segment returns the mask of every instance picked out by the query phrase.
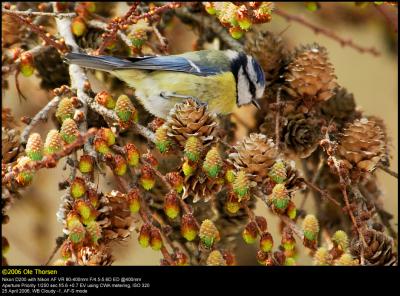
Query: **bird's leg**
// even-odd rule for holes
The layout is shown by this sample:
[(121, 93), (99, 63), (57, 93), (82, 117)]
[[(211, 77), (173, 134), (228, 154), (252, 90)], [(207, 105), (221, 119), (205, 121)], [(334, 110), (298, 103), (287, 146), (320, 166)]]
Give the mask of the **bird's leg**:
[(160, 96), (165, 99), (169, 99), (174, 97), (176, 98), (187, 99), (191, 99), (195, 101), (199, 106), (206, 106), (207, 104), (207, 103), (200, 100), (199, 98), (191, 96), (181, 95), (175, 93), (169, 94), (169, 95), (164, 92), (162, 92), (161, 91)]

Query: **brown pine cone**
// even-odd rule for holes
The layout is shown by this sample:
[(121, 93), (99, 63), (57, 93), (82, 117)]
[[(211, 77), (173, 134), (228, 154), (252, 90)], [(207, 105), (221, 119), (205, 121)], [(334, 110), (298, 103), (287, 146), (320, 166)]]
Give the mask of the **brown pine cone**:
[(286, 163), (286, 173), (285, 188), (290, 192), (292, 192), (300, 190), (305, 188), (305, 184), (299, 172), (295, 167), (295, 161), (291, 161)]
[(176, 140), (183, 149), (184, 149), (186, 141), (190, 136), (194, 136), (201, 140), (204, 148), (216, 142), (216, 139), (213, 134), (214, 130), (217, 126), (216, 115), (207, 112), (207, 106), (200, 106), (195, 101), (190, 99), (182, 103), (176, 104), (174, 108), (171, 110), (166, 123), (168, 127), (168, 136)]
[(62, 85), (68, 85), (70, 84), (68, 72), (68, 65), (62, 61), (61, 57), (57, 50), (53, 47), (46, 47), (39, 54), (35, 56), (34, 61), (34, 65), (42, 79), (41, 83), (41, 87), (47, 89), (52, 89), (58, 87)]
[(18, 156), (19, 152), (19, 131), (15, 129), (11, 128), (7, 128), (3, 126), (2, 129), (2, 162), (6, 164), (15, 161)]
[(390, 166), (390, 154), (389, 145), (391, 140), (388, 135), (386, 125), (382, 118), (380, 118), (376, 116), (367, 116), (367, 119), (371, 121), (374, 121), (381, 129), (383, 133), (385, 146), (385, 151), (381, 161), (382, 164), (388, 167)]
[(363, 171), (373, 171), (384, 155), (385, 149), (384, 135), (382, 130), (376, 122), (365, 118), (355, 120), (345, 128), (339, 145), (339, 153), (348, 169), (355, 167)]
[(356, 110), (356, 106), (353, 94), (348, 92), (345, 88), (336, 88), (333, 95), (330, 99), (326, 101), (321, 104), (321, 110), (323, 114), (329, 117), (329, 121), (332, 117), (336, 122), (344, 121), (355, 116)]
[(133, 222), (133, 218), (130, 211), (129, 204), (128, 200), (126, 195), (120, 192), (114, 190), (108, 194), (101, 199), (100, 203), (101, 203), (99, 211), (102, 213), (97, 219), (102, 227), (103, 229), (103, 235), (105, 240), (124, 240), (128, 238), (130, 234), (134, 227)]
[(283, 127), (281, 135), (281, 140), (285, 146), (285, 152), (289, 154), (294, 154), (298, 157), (303, 158), (307, 157), (316, 150), (319, 144), (319, 140), (321, 139), (320, 125), (316, 119), (310, 118), (302, 114), (291, 116), (288, 117), (288, 121), (285, 127)]
[(287, 90), (290, 95), (297, 99), (302, 99), (308, 107), (319, 101), (325, 101), (332, 97), (335, 88), (337, 87), (336, 78), (332, 64), (328, 60), (327, 50), (315, 43), (314, 44), (300, 47), (295, 52), (292, 60), (287, 67), (286, 72), (284, 76), (287, 84)]
[(266, 81), (272, 81), (276, 80), (279, 76), (280, 72), (284, 66), (287, 59), (288, 54), (285, 48), (281, 38), (268, 31), (255, 33), (250, 32), (244, 36), (246, 36), (245, 47), (245, 52), (246, 52), (256, 58), (261, 65), (265, 73)]
[(86, 266), (109, 266), (113, 263), (114, 259), (111, 254), (111, 252), (110, 248), (103, 244), (101, 244), (97, 247), (89, 247), (89, 246), (81, 248), (77, 255), (77, 261), (79, 265)]
[[(391, 266), (397, 266), (398, 262), (397, 254), (395, 252), (394, 246), (393, 239), (382, 232), (377, 231), (373, 229), (366, 229), (362, 231), (367, 245), (364, 250), (365, 265), (371, 265), (376, 266), (380, 265)], [(352, 255), (361, 260), (361, 255), (362, 241), (357, 238), (354, 238), (351, 243), (350, 250)]]
[(185, 179), (184, 184), (184, 192), (181, 198), (185, 198), (190, 195), (193, 195), (193, 202), (195, 203), (201, 200), (207, 202), (217, 193), (221, 190), (222, 184), (219, 179), (214, 179), (208, 178), (206, 174), (200, 169), (202, 168), (197, 168), (196, 173), (188, 178)]
[(273, 141), (262, 134), (253, 133), (246, 137), (234, 147), (233, 146), (234, 152), (229, 155), (228, 161), (238, 170), (244, 170), (246, 173), (251, 175), (250, 180), (261, 184), (266, 178), (268, 173), (268, 169), (273, 165), (278, 155), (278, 152)]

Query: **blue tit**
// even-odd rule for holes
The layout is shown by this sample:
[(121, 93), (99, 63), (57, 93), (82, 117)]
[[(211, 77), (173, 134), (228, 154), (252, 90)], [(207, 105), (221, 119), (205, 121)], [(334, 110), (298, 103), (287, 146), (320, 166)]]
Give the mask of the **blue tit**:
[(78, 53), (68, 53), (65, 57), (66, 62), (88, 68), (109, 72), (135, 89), (135, 95), (144, 107), (155, 116), (165, 119), (175, 104), (189, 98), (208, 105), (208, 110), (222, 115), (232, 113), (235, 107), (252, 103), (259, 108), (257, 100), (263, 96), (265, 85), (265, 77), (262, 68), (254, 58), (244, 53), (230, 50), (223, 51), (215, 50), (202, 50), (177, 55), (136, 57), (124, 59), (108, 56), (94, 56)]

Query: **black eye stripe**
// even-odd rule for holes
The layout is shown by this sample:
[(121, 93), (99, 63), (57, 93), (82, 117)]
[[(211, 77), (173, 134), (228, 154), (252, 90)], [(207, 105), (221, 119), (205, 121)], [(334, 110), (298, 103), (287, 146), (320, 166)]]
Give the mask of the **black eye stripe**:
[(252, 96), (253, 97), (255, 97), (256, 89), (256, 88), (252, 80), (251, 80), (247, 71), (247, 58), (246, 60), (246, 64), (244, 65), (243, 66), (243, 70), (244, 74), (246, 77), (249, 83), (249, 88), (251, 89), (249, 89)]
[[(242, 67), (243, 71), (243, 73), (246, 77), (249, 83), (249, 90), (252, 96), (255, 97), (256, 91), (256, 87), (254, 83), (250, 78), (248, 72), (247, 74), (247, 69), (248, 59), (246, 54), (242, 52), (240, 52), (237, 57), (233, 60), (232, 59), (231, 66), (232, 72), (235, 78), (236, 85), (237, 87), (238, 83), (238, 78), (240, 67)], [(236, 102), (238, 103), (238, 90), (236, 86)], [(254, 59), (253, 62), (254, 64)], [(258, 76), (257, 79), (259, 78)]]
[(231, 61), (231, 70), (235, 78), (236, 86), (236, 103), (238, 103), (238, 87), (237, 89), (238, 82), (238, 78), (240, 67), (243, 66), (245, 67), (247, 64), (247, 59), (246, 54), (242, 53), (244, 52), (239, 52), (238, 56)]

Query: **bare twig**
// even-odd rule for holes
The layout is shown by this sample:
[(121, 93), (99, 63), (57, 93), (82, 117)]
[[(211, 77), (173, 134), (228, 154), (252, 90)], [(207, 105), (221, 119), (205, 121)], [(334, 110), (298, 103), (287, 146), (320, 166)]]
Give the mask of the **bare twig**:
[(337, 35), (335, 32), (328, 29), (319, 27), (311, 23), (303, 17), (298, 15), (293, 15), (285, 11), (278, 9), (274, 9), (274, 13), (284, 18), (288, 21), (293, 21), (303, 25), (313, 30), (316, 34), (320, 33), (340, 43), (343, 47), (347, 46), (352, 48), (362, 53), (369, 53), (375, 56), (379, 56), (380, 52), (374, 47), (367, 48), (354, 43), (352, 39), (346, 39)]
[(257, 230), (260, 236), (263, 232), (259, 226), (255, 219), (255, 215), (253, 211), (249, 208), (247, 204), (245, 204), (244, 207), (244, 209), (249, 218), (251, 222), (255, 223)]
[(45, 264), (43, 265), (48, 266), (51, 261), (62, 245), (65, 240), (66, 240), (67, 236), (65, 235), (63, 236), (57, 237), (56, 241), (56, 245), (49, 257)]
[[(11, 65), (3, 65), (2, 68), (2, 73), (5, 77), (8, 74), (12, 73), (14, 70), (18, 69), (21, 62), (21, 58), (17, 58)], [(47, 50), (47, 46), (38, 45), (29, 50), (24, 52), (26, 54), (30, 54), (34, 57), (40, 54), (44, 51)], [(8, 56), (11, 58), (12, 58), (9, 54)]]
[(206, 15), (191, 13), (186, 7), (176, 10), (176, 14), (179, 18), (189, 20), (196, 23), (199, 26), (206, 29), (206, 30), (210, 30), (221, 39), (221, 41), (229, 47), (234, 50), (243, 51), (243, 45), (239, 42), (232, 38), (225, 28), (214, 18), (210, 17)]
[[(319, 162), (317, 167), (316, 172), (313, 177), (311, 183), (315, 184), (317, 181), (320, 175), (325, 164), (325, 158), (324, 158), (321, 153), (320, 156)], [(302, 211), (305, 205), (310, 190), (307, 190), (304, 195), (303, 198), (303, 199), (299, 208), (300, 211)]]
[[(118, 175), (114, 174), (114, 177), (118, 183), (121, 190), (127, 193), (131, 190), (128, 184), (125, 179)], [(154, 228), (155, 228), (159, 229), (155, 226), (154, 226), (152, 221), (152, 217), (149, 218), (144, 208), (145, 207), (141, 207), (139, 211), (139, 214), (143, 222), (150, 225)], [(162, 246), (161, 250), (160, 250), (165, 260), (167, 260), (170, 265), (175, 265), (175, 264), (171, 256), (165, 246)]]
[[(87, 123), (88, 99), (86, 92), (89, 81), (84, 71), (81, 67), (71, 64), (73, 65), (69, 65), (69, 73), (71, 80), (71, 87), (77, 89), (77, 96), (80, 101), (82, 105), (79, 109), (83, 115), (83, 119), (79, 125), (79, 129), (80, 133), (85, 133), (87, 129)], [(71, 30), (71, 19), (64, 18), (66, 19), (56, 19), (57, 28), (59, 33), (64, 39), (66, 44), (72, 48), (72, 51), (77, 52), (79, 51), (79, 47), (75, 41), (74, 37)], [(88, 141), (84, 146), (85, 153), (90, 155), (96, 159), (96, 154), (91, 146)], [(54, 11), (58, 12), (57, 6), (54, 2), (53, 7)]]
[(331, 196), (330, 196), (328, 192), (321, 189), (317, 186), (311, 182), (308, 181), (304, 179), (303, 178), (303, 182), (310, 188), (320, 193), (322, 197), (324, 197), (328, 199), (330, 201), (336, 206), (341, 208), (342, 206), (338, 201)]
[[(296, 223), (289, 218), (283, 215), (278, 215), (282, 222), (284, 222), (293, 232), (295, 234), (303, 241), (304, 239), (304, 235), (302, 230), (298, 227)], [(267, 197), (265, 196), (260, 197), (268, 209), (269, 208), (268, 206)]]
[(289, 218), (285, 216), (281, 215), (279, 215), (279, 217), (293, 232), (295, 234), (303, 241), (304, 239), (304, 234), (302, 230), (298, 227), (298, 225)]
[(9, 11), (7, 11), (3, 12), (11, 16), (17, 23), (28, 26), (31, 30), (37, 34), (44, 40), (47, 45), (50, 45), (62, 52), (64, 52), (68, 51), (68, 49), (64, 42), (57, 40), (55, 40), (53, 36), (40, 27), (32, 23), (32, 22), (25, 18), (19, 15), (13, 14), (13, 13)]
[(395, 14), (397, 13), (393, 13), (388, 9), (391, 9), (387, 6), (385, 5), (378, 5), (374, 4), (374, 6), (384, 17), (391, 28), (397, 33), (398, 31), (398, 16)]
[(160, 43), (162, 52), (165, 54), (168, 54), (168, 42), (167, 38), (166, 38), (161, 34), (156, 25), (153, 25), (152, 27), (154, 32), (156, 35)]
[(382, 207), (375, 199), (369, 191), (363, 186), (359, 186), (359, 189), (363, 195), (365, 197), (372, 203), (373, 203), (380, 218), (382, 222), (388, 230), (390, 235), (394, 238), (396, 243), (397, 243), (398, 235), (394, 228), (393, 227), (390, 222), (390, 220), (392, 217), (392, 215), (382, 208)]
[(377, 167), (390, 175), (398, 179), (398, 173), (394, 171), (393, 171), (389, 168), (386, 166), (379, 164)]
[(56, 107), (61, 99), (61, 97), (57, 96), (50, 101), (49, 101), (47, 105), (32, 118), (28, 126), (26, 127), (25, 128), (21, 134), (20, 143), (24, 145), (25, 144), (27, 143), (27, 140), (32, 129), (41, 121), (47, 120), (48, 113), (50, 112), (52, 108)]
[[(88, 26), (94, 28), (100, 29), (105, 31), (107, 32), (111, 32), (108, 28), (107, 24), (106, 23), (99, 20), (89, 20), (87, 23)], [(131, 47), (133, 46), (132, 42), (124, 32), (119, 31), (115, 34), (128, 46)]]
[(281, 105), (280, 107), (281, 92), (282, 88), (281, 87), (277, 90), (276, 101), (277, 107), (275, 125), (276, 147), (279, 151), (280, 135), (280, 117)]
[(34, 16), (49, 16), (59, 18), (72, 18), (76, 16), (76, 13), (72, 12), (73, 13), (64, 13), (44, 12), (38, 12), (30, 10), (23, 11), (13, 10), (9, 10), (2, 8), (2, 13), (6, 13), (11, 14), (20, 15), (29, 17)]
[(102, 54), (107, 46), (114, 40), (116, 36), (118, 31), (123, 27), (123, 25), (127, 24), (129, 17), (136, 12), (136, 9), (139, 3), (135, 2), (130, 8), (126, 14), (121, 18), (117, 19), (115, 22), (111, 22), (107, 27), (108, 27), (109, 31), (104, 38), (102, 43), (97, 51), (98, 54)]
[(51, 168), (55, 166), (58, 160), (70, 154), (75, 150), (79, 148), (85, 144), (88, 138), (94, 136), (97, 130), (94, 128), (90, 128), (87, 133), (83, 135), (79, 135), (77, 139), (72, 143), (64, 147), (62, 151), (49, 155), (45, 156), (41, 161), (33, 161), (22, 167), (15, 166), (12, 171), (6, 174), (2, 179), (2, 184), (5, 184), (13, 180), (17, 174), (25, 170), (30, 171), (36, 171), (42, 168)]

